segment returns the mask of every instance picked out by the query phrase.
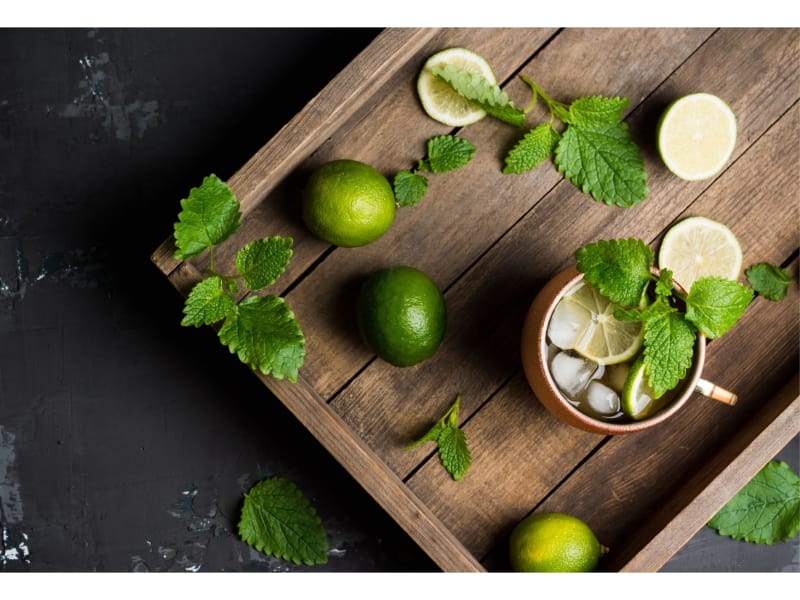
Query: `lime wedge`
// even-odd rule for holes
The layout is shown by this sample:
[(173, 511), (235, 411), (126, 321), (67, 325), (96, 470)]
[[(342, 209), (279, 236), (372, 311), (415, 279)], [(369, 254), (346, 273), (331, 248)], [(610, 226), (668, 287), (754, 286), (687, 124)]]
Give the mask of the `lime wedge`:
[(666, 395), (656, 400), (654, 392), (647, 381), (645, 370), (644, 356), (642, 355), (635, 361), (630, 370), (621, 395), (621, 410), (629, 417), (634, 420), (642, 420), (652, 415), (666, 404), (668, 398)]
[(658, 256), (659, 267), (670, 269), (673, 273), (673, 277), (687, 292), (698, 278), (708, 276), (716, 276), (736, 280), (739, 276), (742, 267), (743, 257), (741, 247), (735, 235), (727, 226), (705, 217), (696, 216), (687, 218), (672, 226), (663, 237)]
[(672, 173), (685, 180), (694, 181), (710, 178), (719, 172), (730, 158), (736, 142), (737, 130), (735, 115), (727, 104), (716, 96), (706, 93), (695, 93), (680, 98), (668, 106), (660, 120), (657, 132), (657, 143), (662, 160)]
[(489, 64), (484, 58), (472, 51), (461, 47), (454, 47), (437, 52), (428, 59), (419, 73), (417, 84), (417, 91), (424, 110), (432, 119), (449, 126), (465, 126), (476, 122), (486, 116), (486, 112), (474, 103), (465, 99), (447, 84), (430, 71), (434, 66), (451, 65), (459, 69), (471, 72), (482, 76), (492, 84), (496, 84), (496, 78)]

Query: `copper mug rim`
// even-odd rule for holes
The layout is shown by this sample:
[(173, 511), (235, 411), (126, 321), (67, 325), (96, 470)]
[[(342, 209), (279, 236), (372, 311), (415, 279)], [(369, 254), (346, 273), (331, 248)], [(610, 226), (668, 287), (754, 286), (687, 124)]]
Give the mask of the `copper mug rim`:
[[(706, 346), (706, 337), (698, 330), (692, 366), (681, 384), (681, 393), (667, 406), (650, 417), (637, 421), (612, 422), (595, 418), (581, 411), (570, 403), (557, 387), (547, 365), (547, 326), (557, 303), (569, 289), (583, 279), (583, 275), (573, 266), (556, 275), (541, 289), (531, 304), (524, 322), (521, 351), (523, 368), (527, 380), (537, 398), (550, 412), (563, 421), (582, 430), (609, 435), (619, 435), (643, 430), (658, 425), (671, 417), (683, 407), (698, 387), (703, 388), (701, 374), (705, 364)], [(532, 347), (528, 342), (532, 339), (536, 340)]]

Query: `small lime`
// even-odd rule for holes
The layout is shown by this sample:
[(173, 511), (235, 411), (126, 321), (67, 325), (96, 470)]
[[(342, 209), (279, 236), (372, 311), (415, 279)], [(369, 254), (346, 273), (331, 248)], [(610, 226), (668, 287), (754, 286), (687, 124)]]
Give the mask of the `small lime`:
[(377, 355), (391, 364), (402, 367), (414, 365), (432, 356), (442, 341), (446, 327), (446, 307), (444, 298), (435, 283), (423, 271), (407, 266), (399, 266), (379, 270), (371, 275), (362, 285), (357, 304), (358, 327), (365, 342)]
[(510, 535), (509, 556), (512, 569), (518, 572), (589, 572), (595, 569), (601, 556), (606, 550), (586, 523), (574, 516), (557, 512), (548, 512), (529, 515), (518, 523)]
[(371, 166), (354, 160), (341, 159), (328, 162), (317, 168), (309, 178), (303, 196), (302, 217), (310, 231), (321, 239), (337, 246), (348, 247), (363, 246), (380, 238), (393, 223), (396, 207), (394, 193), (388, 180), (378, 171)]

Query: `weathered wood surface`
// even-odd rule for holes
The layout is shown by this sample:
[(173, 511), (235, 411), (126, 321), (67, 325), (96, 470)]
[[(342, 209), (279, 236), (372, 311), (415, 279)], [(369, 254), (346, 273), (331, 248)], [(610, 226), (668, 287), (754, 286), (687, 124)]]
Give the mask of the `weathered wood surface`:
[[(229, 181), (243, 203), (244, 225), (216, 254), (219, 266), (231, 265), (237, 248), (254, 237), (279, 234), (295, 238), (295, 257), (272, 292), (284, 292), (306, 335), (308, 354), (297, 385), (261, 379), (444, 570), (505, 568), (502, 556), (506, 536), (515, 522), (533, 510), (563, 510), (585, 518), (612, 549), (604, 569), (657, 570), (745, 477), (772, 455), (760, 432), (769, 428), (780, 438), (797, 434), (798, 423), (783, 416), (797, 407), (798, 321), (796, 284), (782, 304), (757, 299), (734, 330), (710, 344), (704, 377), (739, 394), (740, 404), (731, 408), (697, 396), (672, 421), (654, 431), (613, 438), (584, 433), (561, 424), (540, 406), (519, 371), (519, 334), (524, 313), (537, 290), (553, 275), (570, 264), (576, 247), (599, 238), (636, 236), (657, 245), (666, 228), (683, 216), (699, 214), (727, 223), (742, 243), (745, 266), (760, 261), (788, 264), (797, 277), (797, 244), (800, 237), (797, 131), (800, 51), (796, 30), (618, 29), (533, 30), (507, 29), (387, 30)], [(431, 177), (428, 193), (418, 207), (400, 210), (391, 230), (374, 244), (358, 249), (331, 248), (306, 232), (299, 218), (299, 194), (311, 168), (335, 157), (367, 161), (389, 176), (423, 158), (427, 138), (451, 131), (424, 116), (413, 89), (420, 65), (436, 50), (458, 44), (486, 55), (511, 98), (524, 107), (530, 96), (516, 75), (525, 73), (558, 100), (594, 94), (627, 96), (631, 101), (625, 116), (645, 158), (651, 194), (643, 204), (624, 210), (596, 203), (563, 179), (550, 162), (525, 175), (502, 175), (502, 158), (521, 133), (490, 118), (459, 131), (478, 147), (472, 163), (455, 173)], [(374, 358), (357, 336), (352, 308), (359, 284), (372, 269), (406, 263), (427, 272), (446, 291), (449, 332), (435, 357), (417, 366), (400, 370)], [(726, 171), (708, 182), (686, 183), (665, 171), (654, 144), (656, 120), (670, 100), (693, 91), (708, 91), (726, 99), (737, 116), (740, 136)], [(473, 453), (473, 465), (464, 480), (452, 482), (429, 445), (410, 452), (404, 448), (446, 410), (457, 393), (462, 394), (461, 419)], [(207, 264), (204, 255), (182, 266), (171, 258), (171, 239), (154, 252), (153, 260), (183, 294)], [(743, 446), (729, 442), (742, 434), (754, 443)], [(736, 459), (747, 467), (725, 468)], [(537, 107), (528, 122), (544, 116)]]

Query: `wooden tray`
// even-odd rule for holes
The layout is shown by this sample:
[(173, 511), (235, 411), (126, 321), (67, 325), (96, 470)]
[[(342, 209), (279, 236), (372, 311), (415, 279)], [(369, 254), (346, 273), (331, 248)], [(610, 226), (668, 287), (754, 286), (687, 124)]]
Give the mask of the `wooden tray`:
[[(758, 297), (734, 330), (710, 344), (704, 377), (740, 395), (734, 408), (697, 396), (667, 424), (652, 431), (608, 438), (567, 427), (546, 413), (527, 386), (519, 362), (519, 335), (526, 308), (546, 280), (573, 262), (575, 248), (604, 237), (641, 237), (656, 246), (665, 229), (682, 216), (700, 214), (726, 223), (741, 240), (746, 267), (761, 260), (784, 265), (797, 277), (798, 207), (798, 39), (796, 30), (616, 29), (405, 29), (384, 31), (228, 181), (242, 203), (244, 222), (237, 234), (217, 251), (217, 265), (224, 271), (241, 245), (258, 237), (280, 234), (295, 238), (292, 263), (270, 292), (284, 294), (307, 338), (307, 356), (297, 384), (260, 377), (265, 384), (444, 571), (506, 570), (506, 539), (512, 527), (530, 511), (561, 510), (585, 519), (611, 551), (601, 563), (604, 570), (654, 571), (663, 565), (718, 509), (800, 430), (798, 386), (798, 289), (794, 284), (787, 299), (776, 304)], [(423, 61), (434, 52), (448, 46), (467, 46), (486, 57), (517, 106), (526, 106), (530, 96), (517, 74), (527, 74), (554, 98), (566, 101), (593, 93), (631, 98), (626, 118), (645, 157), (651, 195), (643, 204), (624, 210), (596, 203), (562, 178), (550, 162), (525, 175), (502, 175), (502, 158), (521, 133), (489, 117), (458, 132), (478, 147), (474, 160), (461, 171), (432, 177), (428, 193), (419, 206), (400, 209), (391, 230), (377, 242), (358, 249), (332, 248), (308, 234), (299, 216), (299, 193), (311, 169), (332, 158), (350, 158), (370, 163), (390, 177), (423, 156), (428, 137), (451, 131), (428, 118), (418, 104), (414, 83)], [(449, 332), (434, 358), (402, 370), (375, 358), (358, 339), (351, 307), (360, 282), (375, 268), (406, 263), (426, 271), (446, 293)], [(672, 99), (694, 91), (709, 91), (729, 101), (739, 124), (738, 143), (727, 169), (713, 180), (688, 184), (666, 172), (653, 144), (658, 116)], [(473, 455), (472, 468), (460, 482), (449, 479), (430, 444), (409, 452), (403, 448), (442, 415), (458, 393), (462, 394), (460, 419)], [(187, 294), (208, 258), (176, 263), (170, 236), (151, 258), (181, 293)], [(527, 119), (531, 125), (544, 117), (535, 111)]]

